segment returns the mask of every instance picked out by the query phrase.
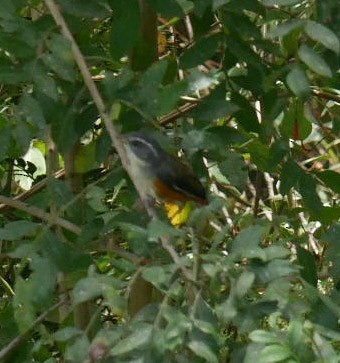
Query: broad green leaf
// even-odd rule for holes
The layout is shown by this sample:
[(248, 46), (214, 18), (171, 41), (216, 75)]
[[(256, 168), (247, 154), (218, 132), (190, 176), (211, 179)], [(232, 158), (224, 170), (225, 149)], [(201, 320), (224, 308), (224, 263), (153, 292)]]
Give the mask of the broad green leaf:
[(310, 20), (308, 22), (307, 20), (305, 27), (305, 31), (309, 37), (316, 41), (320, 42), (322, 44), (327, 48), (334, 51), (335, 53), (339, 53), (340, 48), (340, 44), (339, 39), (333, 31), (321, 24)]
[(226, 92), (224, 87), (219, 87), (210, 94), (204, 102), (200, 104), (190, 113), (193, 118), (200, 120), (214, 120), (220, 118), (229, 116), (237, 111), (238, 111), (239, 107), (230, 101), (226, 100)]
[(74, 338), (79, 336), (83, 333), (81, 329), (74, 327), (69, 326), (58, 330), (53, 334), (53, 338), (57, 341), (62, 341), (60, 342), (68, 341)]
[(291, 352), (288, 347), (283, 346), (278, 344), (274, 344), (266, 347), (261, 351), (258, 357), (258, 358), (261, 363), (270, 363), (279, 362), (283, 361), (291, 356)]
[(304, 172), (299, 180), (298, 189), (303, 198), (303, 202), (305, 206), (309, 209), (312, 214), (318, 218), (320, 212), (321, 212), (322, 208), (322, 204), (320, 199), (316, 191), (316, 183), (314, 179), (310, 174), (305, 173)]
[(263, 298), (266, 301), (273, 301), (277, 302), (279, 308), (281, 309), (285, 309), (289, 303), (291, 297), (290, 295), (291, 285), (289, 281), (286, 277), (282, 277), (269, 282), (265, 291)]
[(109, 8), (106, 1), (95, 1), (85, 2), (81, 0), (75, 0), (71, 1), (65, 0), (60, 0), (60, 2), (64, 11), (77, 17), (83, 17), (91, 19), (95, 17), (98, 18), (102, 18), (110, 16)]
[(138, 0), (131, 0), (129, 3), (129, 11), (126, 11), (126, 0), (116, 0), (112, 2), (113, 10), (112, 22), (111, 37), (111, 54), (113, 55), (114, 59), (118, 60), (125, 55), (128, 55), (139, 38), (140, 25), (141, 19), (139, 4)]
[(37, 255), (35, 255), (32, 259), (30, 266), (33, 271), (30, 276), (29, 280), (32, 285), (32, 294), (31, 298), (35, 305), (39, 307), (44, 307), (52, 298), (57, 282), (57, 271), (56, 267), (48, 258), (44, 258)]
[(243, 156), (235, 152), (229, 151), (225, 155), (225, 160), (217, 164), (221, 172), (229, 181), (231, 185), (235, 186), (238, 190), (243, 191), (245, 187), (248, 180), (248, 168), (244, 160)]
[(7, 157), (8, 157), (9, 148), (11, 143), (11, 131), (12, 131), (11, 127), (7, 118), (0, 114), (0, 146), (1, 144), (0, 153), (0, 161), (1, 161)]
[(233, 240), (231, 252), (237, 258), (259, 258), (263, 260), (265, 259), (265, 253), (259, 245), (261, 242), (265, 232), (266, 228), (262, 226), (255, 225), (247, 228), (241, 231), (237, 237)]
[(98, 282), (98, 280), (94, 277), (88, 277), (82, 279), (78, 281), (74, 288), (72, 293), (73, 301), (75, 305), (92, 299), (97, 297), (101, 295), (102, 291), (102, 287)]
[(68, 345), (65, 352), (65, 360), (68, 362), (76, 363), (77, 362), (84, 362), (88, 359), (88, 355), (90, 344), (90, 343), (85, 333), (83, 335), (77, 338), (76, 339), (73, 343), (73, 344)]
[(263, 4), (266, 6), (291, 6), (302, 2), (304, 0), (262, 0)]
[(256, 275), (257, 279), (260, 283), (267, 283), (273, 281), (282, 277), (286, 277), (291, 275), (295, 275), (300, 270), (297, 266), (292, 264), (289, 260), (276, 259), (271, 261), (264, 265), (260, 265), (253, 268)]
[(278, 343), (279, 339), (273, 333), (263, 330), (253, 330), (249, 335), (249, 337), (253, 342), (260, 343), (268, 344), (273, 343)]
[(299, 49), (298, 54), (300, 58), (310, 69), (324, 77), (332, 77), (332, 72), (330, 68), (322, 57), (317, 54), (313, 49), (304, 44), (302, 45), (301, 45)]
[(327, 187), (331, 188), (334, 192), (340, 194), (340, 174), (334, 171), (330, 170), (325, 170), (327, 171), (320, 172), (315, 175), (324, 182), (326, 186)]
[(199, 340), (193, 340), (188, 343), (189, 350), (190, 349), (197, 356), (203, 358), (206, 362), (213, 363), (218, 363), (219, 361), (217, 356), (209, 346), (203, 342)]
[(239, 277), (237, 280), (235, 288), (236, 288), (236, 293), (238, 298), (243, 298), (247, 293), (253, 284), (255, 280), (255, 275), (253, 272), (249, 271), (244, 271)]
[(23, 69), (12, 66), (0, 65), (0, 83), (5, 84), (15, 84), (29, 81), (31, 78), (30, 74)]
[(288, 74), (286, 78), (286, 81), (288, 86), (294, 94), (303, 100), (304, 100), (308, 99), (311, 93), (311, 90), (309, 81), (305, 73), (299, 66), (295, 66)]
[(269, 31), (266, 35), (268, 38), (272, 38), (281, 37), (285, 36), (294, 30), (302, 26), (302, 21), (294, 19), (295, 20), (290, 20), (280, 24), (274, 28)]
[(51, 98), (55, 101), (57, 101), (59, 97), (58, 92), (57, 85), (54, 79), (45, 72), (45, 70), (41, 70), (41, 73), (37, 70), (34, 74), (34, 82), (35, 84), (34, 88), (36, 92), (41, 92), (45, 94), (46, 96)]
[(207, 60), (211, 58), (211, 57), (216, 51), (221, 38), (219, 35), (215, 35), (206, 38), (202, 38), (197, 41), (193, 46), (184, 52), (180, 59), (180, 63), (183, 68), (192, 68), (199, 65), (204, 63)]
[(111, 350), (110, 355), (112, 356), (116, 356), (124, 354), (130, 352), (135, 349), (140, 348), (149, 342), (150, 338), (151, 338), (153, 326), (145, 323), (139, 324), (133, 332), (125, 338), (121, 339)]
[(318, 277), (317, 271), (316, 260), (315, 256), (304, 248), (298, 245), (296, 246), (297, 250), (297, 255), (299, 264), (302, 266), (301, 275), (308, 283), (315, 287), (317, 287)]
[(104, 189), (100, 187), (94, 185), (90, 187), (89, 187), (86, 192), (86, 198), (87, 202), (91, 208), (97, 212), (101, 213), (105, 212), (109, 210), (108, 208), (104, 203), (105, 198), (106, 194)]
[(151, 7), (157, 11), (157, 13), (158, 13), (167, 18), (176, 17), (183, 17), (184, 13), (182, 8), (176, 0), (169, 0), (165, 1), (161, 0), (147, 0), (147, 1)]
[(35, 234), (37, 230), (41, 227), (41, 224), (24, 220), (20, 220), (8, 223), (4, 225), (4, 227), (0, 229), (0, 238), (6, 240), (17, 240), (27, 236), (31, 236)]
[(34, 290), (31, 284), (23, 280), (19, 275), (16, 280), (15, 287), (15, 295), (13, 299), (14, 316), (21, 334), (22, 333), (26, 332), (31, 326), (36, 316), (36, 312), (32, 302), (32, 298), (34, 294)]
[(301, 177), (303, 174), (302, 169), (292, 160), (288, 160), (283, 166), (281, 176), (280, 192), (284, 195), (286, 195), (291, 188), (297, 186)]
[(237, 92), (233, 92), (231, 96), (231, 102), (235, 105), (239, 107), (235, 115), (237, 121), (246, 131), (251, 132), (260, 132), (260, 127), (258, 119), (254, 108), (252, 104), (243, 96)]

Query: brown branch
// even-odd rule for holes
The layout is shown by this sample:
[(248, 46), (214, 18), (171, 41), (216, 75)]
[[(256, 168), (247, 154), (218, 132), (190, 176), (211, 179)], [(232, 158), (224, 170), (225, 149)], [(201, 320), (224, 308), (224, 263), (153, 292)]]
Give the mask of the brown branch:
[(22, 340), (24, 340), (28, 333), (44, 320), (51, 312), (58, 308), (66, 302), (66, 300), (62, 300), (52, 306), (38, 317), (37, 318), (26, 331), (22, 333), (17, 336), (0, 351), (0, 361), (1, 361), (15, 348), (20, 344)]
[(167, 115), (161, 118), (159, 122), (162, 126), (164, 126), (175, 121), (186, 113), (192, 110), (197, 107), (198, 103), (187, 103), (179, 107), (178, 108), (178, 109), (171, 112)]
[[(14, 200), (22, 201), (41, 191), (44, 187), (45, 188), (50, 178), (51, 177), (47, 177), (33, 185), (31, 189), (20, 194), (12, 198)], [(53, 178), (60, 179), (64, 178), (65, 174), (64, 169), (61, 169), (53, 174)], [(6, 204), (0, 204), (0, 213), (2, 213), (11, 208), (11, 206)]]
[(340, 103), (340, 96), (335, 94), (325, 92), (317, 90), (313, 90), (313, 95), (314, 95), (321, 98), (333, 101)]
[(57, 225), (78, 235), (81, 233), (81, 229), (78, 226), (67, 220), (57, 216), (55, 216), (40, 209), (34, 206), (29, 205), (26, 203), (7, 197), (0, 195), (0, 203), (2, 203), (11, 206), (11, 207), (25, 212), (31, 215), (47, 222), (52, 225)]

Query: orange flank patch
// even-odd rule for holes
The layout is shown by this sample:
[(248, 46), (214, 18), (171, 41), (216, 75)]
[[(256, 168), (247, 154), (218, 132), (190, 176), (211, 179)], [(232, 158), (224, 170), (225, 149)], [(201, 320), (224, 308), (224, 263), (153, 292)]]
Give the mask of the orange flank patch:
[(155, 190), (157, 195), (163, 200), (168, 203), (170, 203), (178, 201), (195, 201), (201, 204), (206, 204), (206, 200), (203, 199), (190, 194), (187, 194), (179, 192), (169, 187), (161, 181), (157, 179), (154, 183)]

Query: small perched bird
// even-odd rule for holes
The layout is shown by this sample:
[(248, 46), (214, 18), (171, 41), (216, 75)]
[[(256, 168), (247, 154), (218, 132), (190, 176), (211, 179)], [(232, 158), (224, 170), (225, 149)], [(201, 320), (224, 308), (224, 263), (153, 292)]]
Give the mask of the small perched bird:
[(189, 167), (184, 164), (177, 158), (167, 153), (159, 144), (155, 139), (143, 132), (134, 132), (124, 135), (126, 151), (131, 164), (131, 172), (134, 178), (146, 195), (163, 200), (166, 203), (174, 203), (180, 201), (194, 201), (200, 204), (207, 204), (206, 192), (202, 184)]

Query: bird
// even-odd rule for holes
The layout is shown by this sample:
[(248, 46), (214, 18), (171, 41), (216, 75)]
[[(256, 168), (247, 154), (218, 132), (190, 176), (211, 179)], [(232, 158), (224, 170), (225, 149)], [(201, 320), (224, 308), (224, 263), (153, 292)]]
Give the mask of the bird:
[(135, 131), (124, 135), (124, 142), (126, 153), (130, 163), (130, 170), (133, 178), (138, 184), (142, 191), (148, 196), (152, 198), (164, 201), (166, 203), (174, 203), (192, 201), (204, 206), (208, 203), (205, 188), (189, 166), (183, 163), (179, 158), (172, 155), (165, 151), (156, 140), (144, 131)]

